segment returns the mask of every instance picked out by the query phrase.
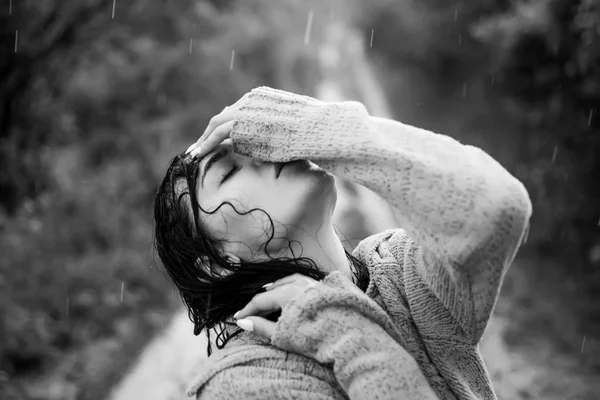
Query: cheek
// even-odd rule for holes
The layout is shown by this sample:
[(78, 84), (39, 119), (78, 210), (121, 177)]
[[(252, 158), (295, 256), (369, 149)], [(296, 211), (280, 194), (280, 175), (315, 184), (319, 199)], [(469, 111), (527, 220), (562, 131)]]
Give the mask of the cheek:
[(256, 210), (246, 214), (247, 208), (236, 206), (237, 212), (230, 205), (224, 205), (218, 212), (213, 215), (207, 215), (204, 219), (205, 224), (216, 237), (225, 241), (224, 246), (224, 250), (230, 252), (244, 259), (248, 259), (260, 257), (264, 254), (264, 245), (269, 242), (269, 250), (271, 253), (279, 251), (283, 244), (276, 223), (274, 223), (275, 231), (274, 239), (270, 240), (273, 230), (269, 217), (262, 211)]
[[(215, 236), (226, 241), (225, 250), (233, 253), (244, 259), (248, 259), (255, 256), (264, 256), (264, 246), (268, 242), (269, 253), (273, 255), (288, 249), (289, 244), (288, 237), (293, 238), (296, 234), (296, 230), (305, 225), (303, 221), (322, 208), (322, 198), (328, 191), (323, 182), (313, 176), (294, 176), (282, 181), (271, 182), (262, 180), (244, 179), (244, 185), (232, 187), (222, 196), (236, 208), (228, 204), (222, 205), (216, 213), (211, 215), (203, 214), (202, 219), (204, 223)], [(219, 204), (212, 204), (210, 210), (214, 210)]]

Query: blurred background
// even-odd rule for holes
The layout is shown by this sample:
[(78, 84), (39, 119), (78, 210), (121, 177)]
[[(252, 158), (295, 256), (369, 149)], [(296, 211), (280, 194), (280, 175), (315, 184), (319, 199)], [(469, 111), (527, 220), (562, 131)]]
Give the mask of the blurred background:
[[(198, 138), (210, 118), (254, 87), (265, 85), (330, 100), (361, 100), (373, 115), (385, 116), (445, 134), (486, 150), (526, 185), (535, 207), (529, 238), (509, 272), (481, 348), (500, 399), (597, 399), (600, 392), (600, 75), (600, 0), (340, 0), (336, 1), (250, 0), (90, 0), (64, 1), (2, 0), (0, 7), (0, 389), (1, 399), (177, 399), (205, 355), (206, 338), (194, 336), (177, 294), (166, 279), (152, 247), (152, 198), (171, 158)], [(349, 248), (368, 235), (397, 225), (386, 205), (369, 191), (339, 181), (341, 196), (336, 218)]]

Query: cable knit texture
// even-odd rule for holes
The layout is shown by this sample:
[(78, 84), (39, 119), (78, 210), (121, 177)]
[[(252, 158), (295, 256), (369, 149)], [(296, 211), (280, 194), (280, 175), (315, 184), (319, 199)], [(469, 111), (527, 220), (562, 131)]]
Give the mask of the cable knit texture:
[(364, 106), (357, 102), (326, 103), (313, 98), (266, 87), (253, 89), (237, 113), (231, 135), (235, 152), (265, 161), (278, 162), (309, 159), (327, 171), (373, 190), (395, 207), (402, 229), (389, 230), (364, 239), (353, 252), (370, 271), (370, 281), (365, 294), (338, 272), (331, 273), (326, 279), (308, 288), (285, 306), (270, 342), (250, 332), (244, 332), (211, 357), (193, 382), (188, 394), (203, 399), (293, 399), (496, 399), (477, 345), (493, 310), (504, 274), (511, 263), (525, 234), (532, 211), (530, 199), (524, 186), (484, 151), (448, 137), (387, 119), (370, 116)]

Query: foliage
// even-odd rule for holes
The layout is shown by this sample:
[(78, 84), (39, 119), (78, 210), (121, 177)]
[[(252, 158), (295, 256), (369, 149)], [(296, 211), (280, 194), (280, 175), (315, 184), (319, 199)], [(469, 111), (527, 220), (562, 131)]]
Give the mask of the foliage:
[[(515, 117), (523, 121), (532, 132), (523, 156), (535, 163), (531, 174), (537, 174), (538, 205), (544, 215), (554, 215), (554, 224), (549, 233), (552, 238), (575, 250), (569, 256), (579, 253), (585, 255), (600, 241), (600, 188), (597, 183), (600, 172), (600, 123), (597, 114), (600, 107), (600, 2), (596, 0), (538, 0), (525, 3), (517, 3), (506, 12), (489, 17), (475, 26), (474, 32), (488, 47), (491, 55), (490, 70), (497, 82), (497, 91), (502, 95), (506, 109)], [(542, 149), (546, 158), (551, 147), (553, 155), (550, 162), (539, 163)]]
[[(306, 16), (314, 5), (290, 0), (274, 2), (269, 0), (133, 1), (81, 0), (76, 2), (20, 0), (0, 10), (0, 338), (0, 398), (7, 383), (49, 373), (50, 367), (102, 338), (123, 336), (123, 320), (137, 326), (159, 328), (151, 312), (168, 314), (176, 302), (169, 285), (156, 267), (151, 246), (151, 208), (153, 192), (169, 158), (195, 140), (208, 119), (253, 87), (265, 84), (311, 95), (319, 77), (314, 44), (303, 44)], [(369, 54), (379, 70), (398, 119), (455, 136), (487, 150), (527, 185), (535, 204), (535, 218), (529, 244), (557, 243), (582, 259), (598, 240), (599, 175), (599, 0), (534, 0), (523, 2), (504, 0), (380, 0), (358, 3), (355, 19), (364, 30), (365, 44), (375, 35)], [(74, 364), (64, 373), (69, 379), (105, 389), (110, 384)], [(313, 36), (326, 24), (327, 12), (314, 13)], [(113, 366), (115, 378), (128, 366)]]
[[(3, 8), (0, 17), (0, 71), (0, 257), (0, 398), (9, 393), (9, 383), (64, 369), (50, 367), (103, 338), (123, 336), (122, 323), (158, 328), (152, 313), (171, 313), (176, 295), (157, 267), (152, 247), (152, 196), (170, 158), (193, 142), (211, 117), (255, 86), (270, 85), (310, 93), (318, 70), (309, 68), (314, 51), (301, 40), (305, 22), (292, 12), (307, 13), (307, 9), (288, 1), (275, 6), (260, 0), (244, 2), (203, 1), (151, 2), (147, 0), (114, 3), (107, 0), (84, 0), (76, 2), (47, 1), (43, 5), (27, 0), (12, 3), (12, 9)], [(68, 368), (64, 378), (109, 390), (110, 382), (93, 383), (95, 376), (81, 377), (76, 365)], [(112, 367), (123, 374), (125, 364)], [(14, 48), (17, 29), (19, 40), (16, 53)], [(151, 332), (138, 339), (147, 340)]]
[(583, 264), (595, 260), (590, 255), (599, 243), (600, 189), (594, 182), (600, 174), (598, 156), (600, 145), (598, 110), (600, 98), (600, 77), (599, 4), (597, 0), (467, 1), (456, 0), (443, 2), (432, 0), (422, 2), (381, 0), (363, 7), (356, 17), (367, 38), (374, 31), (372, 54), (389, 83), (386, 87), (398, 118), (445, 133), (483, 148), (499, 160), (527, 186), (534, 203), (534, 217), (529, 242)]

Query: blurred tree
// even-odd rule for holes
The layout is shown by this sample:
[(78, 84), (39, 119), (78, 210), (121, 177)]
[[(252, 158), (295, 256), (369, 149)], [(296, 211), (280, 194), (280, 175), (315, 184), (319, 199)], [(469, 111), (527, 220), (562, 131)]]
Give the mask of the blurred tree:
[(55, 112), (58, 105), (54, 103), (64, 91), (62, 76), (70, 70), (74, 61), (69, 55), (71, 48), (78, 43), (91, 39), (88, 25), (100, 15), (99, 11), (111, 5), (109, 0), (87, 0), (76, 2), (47, 1), (42, 4), (35, 1), (11, 1), (8, 7), (3, 6), (0, 15), (0, 207), (13, 212), (24, 197), (36, 195), (46, 183), (42, 166), (40, 150), (51, 138), (51, 128), (40, 122), (46, 116)]
[(380, 0), (363, 4), (357, 18), (367, 39), (374, 29), (375, 36), (371, 51), (376, 60), (383, 61), (389, 95), (398, 118), (449, 134), (484, 148), (494, 155), (527, 185), (534, 203), (533, 241), (528, 242), (584, 263), (590, 263), (590, 250), (600, 242), (598, 225), (600, 221), (599, 148), (600, 75), (599, 0), (540, 0), (522, 1), (500, 0), (428, 0), (416, 2), (409, 0)]
[(359, 23), (369, 36), (373, 28), (376, 32), (372, 47), (377, 54), (391, 66), (411, 67), (418, 70), (434, 83), (440, 93), (452, 91), (457, 83), (462, 83), (480, 70), (485, 62), (485, 49), (470, 33), (471, 24), (486, 15), (492, 14), (507, 7), (509, 0), (425, 0), (416, 2), (412, 0), (377, 0), (363, 6), (366, 12), (359, 14)]
[[(133, 360), (133, 353), (159, 328), (156, 316), (170, 314), (175, 303), (171, 285), (153, 268), (151, 199), (169, 160), (195, 140), (207, 120), (255, 86), (266, 85), (312, 94), (316, 77), (314, 45), (302, 41), (309, 6), (295, 2), (196, 0), (170, 1), (133, 0), (129, 1), (83, 0), (75, 2), (15, 0), (3, 6), (0, 13), (0, 338), (0, 399), (23, 386), (29, 392), (34, 381), (43, 394), (48, 384), (77, 388), (77, 398), (102, 398)], [(118, 344), (98, 357), (97, 343), (108, 339)]]
[[(495, 90), (502, 95), (507, 109), (531, 130), (529, 145), (523, 149), (523, 156), (533, 161), (542, 157), (550, 161), (536, 166), (543, 168), (538, 175), (536, 190), (548, 197), (537, 202), (543, 215), (554, 215), (555, 223), (550, 233), (548, 249), (559, 249), (567, 255), (598, 262), (589, 258), (591, 249), (600, 244), (600, 150), (600, 120), (597, 115), (600, 110), (600, 0), (536, 0), (516, 3), (501, 13), (485, 18), (474, 26), (474, 33), (488, 47), (490, 56), (490, 72), (496, 79)], [(551, 244), (559, 240), (562, 246)]]

